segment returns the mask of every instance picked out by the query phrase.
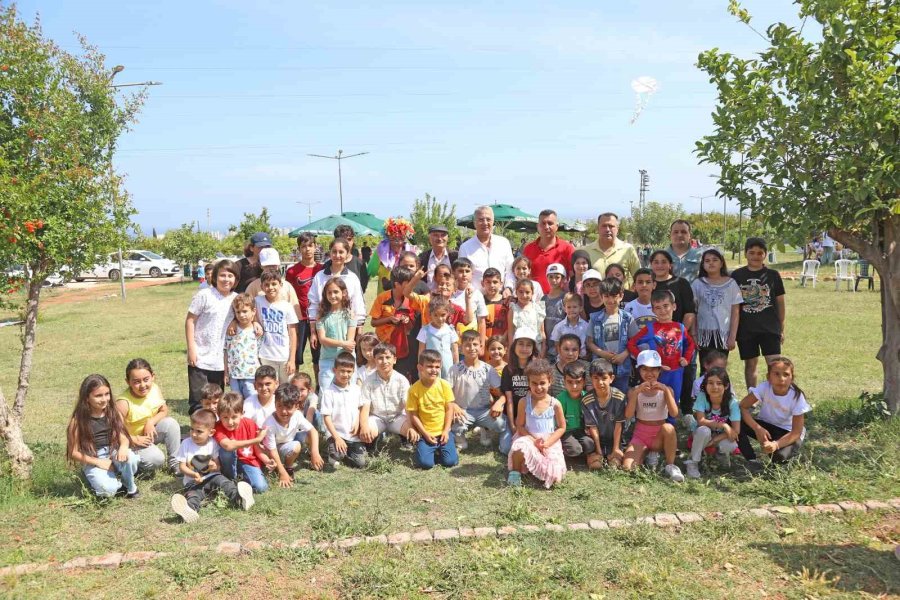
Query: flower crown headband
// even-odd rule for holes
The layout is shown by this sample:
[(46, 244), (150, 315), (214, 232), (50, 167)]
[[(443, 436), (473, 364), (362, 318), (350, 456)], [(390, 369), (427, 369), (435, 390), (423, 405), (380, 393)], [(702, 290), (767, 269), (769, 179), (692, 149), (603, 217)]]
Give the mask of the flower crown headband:
[(399, 217), (395, 218), (388, 218), (384, 224), (384, 230), (387, 237), (391, 238), (395, 238), (399, 237), (404, 238), (408, 238), (414, 234), (414, 227), (410, 222), (402, 218)]

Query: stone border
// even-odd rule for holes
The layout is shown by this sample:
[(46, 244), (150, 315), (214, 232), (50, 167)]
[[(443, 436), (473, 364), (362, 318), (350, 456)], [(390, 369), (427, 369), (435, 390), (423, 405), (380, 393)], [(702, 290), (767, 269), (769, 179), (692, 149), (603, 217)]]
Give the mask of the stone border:
[[(299, 539), (290, 544), (279, 542), (250, 541), (243, 543), (224, 541), (215, 546), (194, 546), (187, 549), (190, 554), (209, 552), (232, 556), (273, 548), (314, 548), (320, 550), (336, 549), (346, 551), (362, 543), (374, 543), (396, 547), (408, 544), (426, 544), (469, 538), (504, 537), (543, 532), (600, 531), (646, 524), (664, 528), (681, 526), (704, 521), (715, 521), (743, 515), (764, 519), (776, 519), (780, 516), (798, 514), (807, 515), (877, 511), (900, 511), (900, 497), (885, 501), (869, 500), (862, 502), (844, 501), (806, 506), (767, 506), (734, 511), (701, 513), (691, 512), (664, 513), (627, 519), (593, 520), (562, 525), (551, 523), (541, 526), (531, 525), (492, 527), (466, 527), (431, 530), (423, 529), (366, 537), (353, 537), (313, 544), (307, 539)], [(34, 574), (51, 570), (68, 571), (79, 569), (113, 569), (124, 565), (144, 563), (174, 554), (170, 552), (136, 551), (127, 553), (113, 552), (101, 556), (77, 557), (62, 563), (28, 563), (0, 568), (0, 577)]]

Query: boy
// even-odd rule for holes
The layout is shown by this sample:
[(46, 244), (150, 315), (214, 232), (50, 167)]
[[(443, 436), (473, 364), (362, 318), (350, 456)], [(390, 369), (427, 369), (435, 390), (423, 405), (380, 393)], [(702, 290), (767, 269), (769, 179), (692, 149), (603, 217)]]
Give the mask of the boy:
[(745, 254), (747, 265), (734, 270), (730, 276), (739, 284), (743, 298), (736, 340), (740, 356), (744, 363), (745, 382), (748, 389), (756, 387), (758, 358), (761, 353), (768, 363), (774, 356), (780, 355), (785, 332), (785, 290), (779, 272), (766, 266), (767, 244), (762, 238), (752, 237), (745, 242)]
[(351, 380), (357, 367), (354, 357), (348, 352), (342, 352), (335, 357), (334, 378), (332, 382), (322, 393), (320, 412), (324, 419), (324, 423), (330, 437), (327, 446), (327, 471), (334, 472), (343, 460), (354, 468), (363, 468), (366, 464), (366, 448), (358, 436), (360, 412), (363, 402), (359, 386), (352, 384)]
[(415, 338), (409, 339), (414, 327), (416, 315), (410, 301), (404, 294), (406, 284), (412, 280), (415, 272), (403, 266), (395, 266), (391, 272), (391, 289), (383, 292), (375, 298), (369, 313), (376, 334), (381, 342), (391, 344), (396, 350), (395, 356), (399, 364), (398, 370), (406, 377), (410, 377), (414, 368), (418, 345)]
[(322, 418), (318, 410), (319, 403), (319, 399), (316, 393), (312, 391), (312, 379), (310, 375), (304, 372), (297, 372), (291, 378), (290, 383), (298, 390), (299, 396), (299, 409), (304, 415), (307, 420), (320, 432), (324, 431), (322, 422)]
[(183, 440), (176, 455), (180, 471), (183, 475), (184, 494), (173, 494), (170, 503), (173, 511), (180, 516), (184, 522), (190, 523), (198, 520), (200, 505), (204, 499), (220, 491), (228, 498), (233, 507), (240, 505), (246, 512), (254, 503), (253, 492), (250, 485), (243, 481), (236, 484), (221, 473), (218, 462), (220, 448), (211, 435), (215, 426), (215, 414), (202, 408), (191, 415), (190, 435)]
[(244, 399), (253, 394), (253, 383), (255, 372), (260, 365), (259, 358), (260, 342), (253, 327), (256, 316), (255, 303), (249, 294), (244, 293), (236, 296), (231, 304), (235, 316), (236, 328), (234, 335), (226, 335), (225, 346), (225, 379), (231, 389), (240, 393)]
[(584, 396), (582, 409), (585, 427), (593, 441), (595, 449), (588, 457), (588, 465), (591, 470), (602, 468), (604, 458), (609, 466), (620, 466), (623, 458), (623, 430), (625, 419), (624, 415), (627, 402), (624, 394), (612, 386), (615, 379), (615, 367), (609, 361), (602, 359), (594, 359), (590, 366), (590, 375), (594, 391)]
[(590, 330), (589, 323), (580, 317), (583, 309), (583, 300), (581, 296), (573, 293), (567, 293), (564, 297), (563, 302), (565, 318), (557, 323), (550, 333), (551, 347), (555, 345), (564, 334), (574, 334), (580, 339), (580, 357), (587, 357), (587, 347), (586, 342)]
[(373, 450), (376, 441), (386, 432), (396, 434), (411, 443), (417, 442), (419, 438), (418, 433), (412, 428), (406, 412), (406, 402), (410, 385), (408, 379), (394, 369), (396, 362), (395, 349), (393, 345), (381, 342), (374, 348), (373, 353), (376, 366), (375, 372), (369, 375), (362, 385), (362, 393), (363, 404), (360, 414), (359, 438)]
[[(543, 296), (542, 300), (545, 309), (544, 332), (551, 332), (551, 336), (556, 324), (564, 320), (566, 315), (564, 303), (566, 295), (567, 282), (567, 275), (564, 265), (557, 263), (548, 265), (546, 272), (547, 280), (550, 286), (550, 291)], [(555, 343), (548, 345), (547, 358), (552, 362), (557, 359), (557, 351)]]
[(623, 296), (623, 285), (617, 278), (608, 278), (600, 284), (600, 293), (604, 306), (602, 311), (593, 313), (590, 318), (592, 334), (587, 343), (593, 357), (606, 359), (616, 366), (616, 378), (613, 385), (625, 394), (628, 390), (628, 382), (632, 368), (628, 345), (629, 339), (637, 333), (638, 329), (631, 314), (618, 309)]
[(214, 414), (218, 421), (218, 406), (223, 394), (222, 388), (217, 383), (206, 383), (201, 390), (201, 405), (203, 409), (208, 410)]
[(603, 310), (604, 306), (600, 292), (600, 285), (603, 279), (602, 275), (594, 269), (590, 269), (582, 275), (582, 291), (584, 298), (584, 316), (590, 323), (590, 318), (593, 313)]
[(243, 405), (243, 416), (254, 421), (258, 427), (262, 427), (263, 423), (274, 411), (274, 392), (277, 387), (277, 373), (274, 367), (267, 365), (263, 365), (256, 369), (254, 376), (254, 388), (256, 393), (247, 397)]
[[(467, 258), (457, 258), (452, 264), (452, 270), (455, 282), (456, 290), (450, 297), (450, 302), (464, 310), (468, 310), (467, 301), (471, 297), (477, 322), (477, 330), (484, 346), (486, 339), (486, 326), (487, 310), (484, 297), (480, 291), (472, 288), (473, 263)], [(471, 321), (468, 325), (472, 325)]]
[(279, 486), (284, 488), (293, 487), (294, 467), (302, 449), (302, 442), (308, 439), (311, 457), (311, 468), (317, 471), (322, 469), (323, 462), (319, 452), (319, 442), (318, 433), (310, 422), (297, 409), (299, 405), (299, 392), (296, 387), (288, 383), (284, 383), (277, 388), (275, 394), (275, 412), (265, 421), (264, 430), (268, 432), (263, 442), (263, 448), (274, 463), (279, 477)]
[(566, 422), (566, 431), (561, 439), (564, 455), (568, 458), (576, 458), (594, 453), (596, 447), (593, 439), (585, 432), (582, 413), (583, 400), (586, 394), (585, 388), (587, 369), (580, 361), (567, 364), (564, 371), (565, 389), (556, 397), (562, 406)]
[(257, 318), (263, 327), (264, 333), (259, 349), (260, 364), (275, 367), (279, 381), (287, 382), (295, 370), (294, 361), (297, 346), (296, 327), (298, 320), (297, 314), (293, 306), (279, 297), (282, 284), (280, 274), (265, 270), (260, 278), (264, 296), (257, 296), (255, 300), (257, 309)]
[(633, 289), (637, 294), (637, 298), (626, 303), (624, 310), (632, 315), (638, 328), (646, 326), (650, 322), (655, 321), (650, 298), (655, 286), (655, 281), (654, 276), (651, 270), (647, 268), (641, 268), (635, 272), (634, 279)]
[(491, 443), (490, 431), (499, 432), (501, 446), (507, 442), (504, 438), (510, 437), (504, 416), (505, 399), (500, 394), (500, 377), (496, 370), (480, 359), (483, 353), (482, 344), (478, 332), (469, 330), (462, 334), (461, 340), (463, 359), (451, 368), (448, 379), (451, 385), (455, 403), (452, 428), (456, 445), (459, 450), (465, 450), (469, 445), (464, 435), (470, 427), (480, 427), (480, 444), (487, 448)]
[(482, 281), (482, 291), (487, 312), (485, 323), (485, 335), (488, 339), (494, 335), (506, 335), (509, 304), (502, 294), (503, 282), (501, 273), (495, 268), (491, 267), (485, 270)]
[(451, 429), (454, 397), (452, 388), (448, 382), (440, 378), (441, 366), (441, 356), (437, 351), (425, 350), (419, 355), (418, 364), (419, 381), (410, 387), (406, 408), (412, 424), (421, 437), (416, 445), (415, 462), (421, 469), (432, 469), (437, 463), (448, 468), (458, 464), (458, 457)]
[(657, 290), (652, 293), (650, 300), (657, 320), (642, 328), (628, 340), (627, 347), (632, 357), (637, 357), (640, 351), (639, 346), (646, 344), (650, 349), (659, 352), (664, 368), (658, 378), (659, 382), (672, 388), (675, 398), (680, 398), (684, 368), (690, 361), (695, 351), (695, 343), (682, 323), (675, 322), (672, 318), (676, 307), (674, 297), (670, 290)]
[(212, 261), (205, 263), (203, 270), (204, 275), (203, 280), (198, 287), (198, 291), (206, 288), (211, 287), (211, 278), (214, 265)]
[(215, 427), (214, 437), (220, 448), (221, 465), (223, 474), (231, 480), (235, 480), (240, 472), (256, 493), (262, 493), (268, 490), (268, 483), (262, 469), (263, 465), (269, 468), (274, 467), (269, 457), (265, 455), (259, 445), (268, 433), (265, 429), (260, 430), (254, 421), (243, 416), (244, 401), (238, 392), (230, 391), (224, 394), (219, 404), (219, 420)]
[(552, 371), (552, 379), (549, 393), (552, 397), (559, 398), (559, 394), (565, 390), (565, 368), (571, 364), (581, 364), (586, 370), (588, 363), (579, 358), (581, 351), (581, 343), (580, 338), (575, 334), (567, 333), (562, 335), (556, 345), (558, 358)]
[(298, 367), (304, 363), (304, 356), (306, 344), (310, 341), (310, 347), (314, 374), (318, 374), (319, 351), (320, 347), (315, 339), (315, 328), (311, 327), (308, 315), (309, 300), (308, 296), (311, 285), (316, 273), (324, 268), (324, 265), (317, 263), (315, 259), (316, 243), (316, 235), (303, 231), (297, 238), (297, 243), (300, 259), (296, 264), (288, 268), (285, 274), (285, 280), (292, 285), (298, 299), (298, 340), (294, 366)]

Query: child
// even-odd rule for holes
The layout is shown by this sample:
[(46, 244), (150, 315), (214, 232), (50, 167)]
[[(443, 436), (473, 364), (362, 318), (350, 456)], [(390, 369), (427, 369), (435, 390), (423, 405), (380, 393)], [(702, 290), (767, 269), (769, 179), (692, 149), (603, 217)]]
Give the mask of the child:
[(302, 448), (302, 442), (308, 441), (311, 457), (311, 468), (317, 471), (322, 469), (324, 463), (319, 453), (319, 440), (317, 431), (298, 409), (300, 403), (299, 392), (296, 387), (288, 383), (283, 383), (277, 388), (275, 394), (275, 412), (265, 420), (263, 430), (268, 433), (261, 444), (274, 464), (279, 477), (279, 486), (284, 488), (293, 487), (294, 468)]
[(505, 335), (495, 335), (488, 338), (487, 348), (488, 362), (501, 377), (507, 364), (506, 357), (508, 352)]
[(626, 288), (626, 274), (623, 266), (617, 263), (612, 263), (607, 265), (604, 274), (604, 280), (617, 279), (622, 285), (623, 290), (622, 295), (622, 299), (620, 302), (620, 309), (624, 309), (625, 304), (637, 298), (637, 292)]
[(651, 296), (651, 301), (657, 321), (642, 328), (628, 340), (627, 345), (630, 354), (634, 357), (638, 356), (640, 346), (646, 343), (650, 350), (659, 352), (663, 363), (668, 368), (659, 377), (659, 382), (671, 388), (676, 398), (681, 398), (682, 382), (684, 367), (688, 365), (695, 350), (694, 342), (683, 324), (672, 320), (675, 304), (672, 292), (668, 290), (656, 290)]
[[(544, 325), (545, 332), (551, 332), (551, 338), (555, 325), (564, 320), (566, 315), (564, 303), (566, 295), (564, 287), (566, 283), (566, 271), (562, 264), (554, 263), (547, 267), (546, 276), (551, 289), (542, 299), (545, 314)], [(556, 344), (550, 343), (547, 350), (547, 358), (552, 361), (556, 359)]]
[(255, 371), (260, 365), (259, 356), (260, 344), (253, 326), (256, 319), (256, 310), (254, 301), (248, 293), (236, 295), (232, 304), (237, 329), (233, 335), (226, 335), (225, 346), (225, 375), (229, 388), (240, 393), (245, 399), (253, 393), (253, 382)]
[(246, 511), (254, 504), (253, 491), (248, 483), (241, 481), (236, 484), (221, 473), (219, 465), (219, 447), (212, 435), (215, 425), (215, 415), (209, 411), (202, 409), (191, 414), (190, 435), (182, 441), (176, 455), (179, 462), (179, 469), (183, 476), (184, 494), (174, 494), (171, 499), (171, 507), (187, 524), (197, 521), (199, 517), (198, 512), (203, 500), (221, 491), (228, 499), (232, 506), (239, 506)]
[(659, 381), (663, 364), (659, 353), (654, 350), (644, 350), (637, 356), (637, 367), (641, 382), (638, 386), (629, 390), (625, 416), (626, 420), (636, 416), (637, 421), (631, 440), (624, 454), (623, 469), (629, 470), (642, 463), (645, 455), (648, 451), (664, 451), (666, 464), (665, 473), (673, 482), (684, 482), (684, 477), (679, 468), (674, 464), (677, 448), (677, 439), (674, 426), (666, 421), (668, 417), (675, 418), (678, 414), (678, 408), (672, 390)]
[(391, 289), (380, 294), (375, 299), (369, 313), (378, 340), (393, 345), (397, 350), (398, 370), (407, 377), (411, 377), (417, 353), (417, 345), (416, 338), (412, 333), (416, 323), (416, 313), (405, 293), (405, 285), (413, 279), (414, 272), (399, 264), (391, 272)]
[(743, 302), (741, 291), (736, 281), (729, 277), (724, 257), (717, 249), (711, 248), (703, 252), (697, 279), (690, 283), (694, 294), (697, 314), (696, 321), (697, 344), (699, 348), (699, 357), (702, 364), (707, 353), (716, 350), (726, 353), (735, 348), (740, 315), (740, 306)]
[(359, 336), (356, 345), (356, 355), (357, 369), (353, 377), (353, 384), (361, 386), (368, 376), (375, 372), (376, 368), (373, 351), (379, 342), (379, 338), (372, 332), (366, 332)]
[(264, 335), (259, 346), (259, 359), (261, 364), (275, 367), (280, 382), (287, 382), (295, 369), (294, 360), (296, 352), (297, 339), (295, 326), (298, 322), (296, 310), (292, 305), (279, 297), (282, 285), (280, 274), (272, 271), (264, 271), (260, 277), (261, 285), (264, 295), (255, 296), (257, 319), (263, 327)]
[(609, 278), (600, 283), (600, 292), (604, 305), (604, 310), (594, 313), (590, 316), (591, 336), (586, 343), (593, 356), (607, 360), (616, 366), (616, 378), (613, 385), (625, 394), (628, 390), (628, 381), (631, 374), (631, 362), (628, 345), (629, 339), (637, 333), (638, 329), (631, 314), (619, 310), (622, 299), (622, 284), (617, 278)]
[(198, 287), (198, 291), (211, 287), (211, 279), (213, 267), (213, 262), (208, 262), (204, 265), (203, 272), (203, 279)]
[(277, 374), (274, 368), (268, 365), (263, 365), (257, 369), (254, 378), (254, 385), (256, 393), (248, 397), (243, 404), (243, 416), (254, 421), (258, 427), (262, 427), (263, 423), (274, 411), (274, 393), (277, 386)]
[(563, 304), (565, 313), (565, 318), (557, 323), (550, 334), (551, 346), (555, 346), (564, 334), (573, 334), (577, 336), (579, 340), (579, 356), (583, 358), (587, 356), (588, 347), (587, 342), (590, 330), (589, 323), (580, 317), (583, 309), (583, 300), (581, 296), (569, 293), (564, 296)]
[(591, 259), (589, 254), (584, 250), (575, 250), (572, 254), (572, 269), (573, 275), (569, 282), (569, 292), (584, 295), (583, 284), (583, 277), (591, 268)]
[(85, 378), (81, 384), (76, 405), (71, 416), (67, 430), (67, 457), (69, 461), (81, 463), (83, 472), (94, 494), (101, 499), (115, 496), (123, 487), (127, 498), (134, 499), (140, 497), (134, 478), (138, 465), (138, 456), (130, 450), (130, 440), (121, 415), (111, 400), (111, 386), (104, 376), (94, 374)]
[[(272, 462), (259, 446), (268, 432), (264, 429), (260, 430), (257, 424), (253, 419), (245, 417), (246, 403), (238, 392), (230, 391), (224, 394), (219, 404), (219, 420), (215, 425), (214, 437), (220, 448), (221, 468), (224, 475), (232, 480), (236, 480), (239, 473), (249, 482), (254, 492), (262, 493), (268, 490), (268, 483), (262, 470), (263, 466), (275, 468)], [(264, 366), (259, 369), (271, 369), (271, 367)]]
[(320, 390), (324, 392), (329, 386), (334, 377), (334, 368), (336, 357), (340, 353), (345, 352), (352, 353), (355, 349), (355, 339), (358, 328), (352, 318), (347, 286), (342, 278), (334, 277), (327, 281), (323, 287), (323, 298), (319, 311), (316, 323), (317, 338), (321, 346), (319, 368), (319, 378)]
[(730, 467), (730, 456), (737, 447), (741, 421), (741, 414), (739, 404), (732, 391), (729, 377), (725, 369), (714, 367), (704, 375), (701, 390), (693, 406), (694, 414), (698, 427), (693, 435), (691, 449), (691, 459), (685, 462), (687, 478), (695, 479), (700, 478), (699, 464), (706, 446), (717, 446), (720, 461), (723, 466)]
[(545, 359), (537, 359), (530, 362), (525, 369), (525, 374), (528, 380), (529, 392), (524, 398), (520, 399), (516, 427), (516, 433), (508, 458), (508, 484), (512, 486), (521, 486), (521, 474), (530, 473), (543, 482), (545, 488), (549, 489), (554, 484), (561, 481), (567, 469), (560, 440), (566, 429), (566, 422), (562, 407), (558, 400), (549, 395), (552, 367)]
[(415, 452), (415, 464), (422, 469), (431, 469), (437, 464), (446, 467), (452, 467), (459, 463), (451, 426), (452, 422), (454, 396), (450, 384), (440, 377), (442, 365), (442, 356), (434, 350), (426, 349), (419, 354), (418, 361), (419, 380), (410, 387), (406, 407), (411, 424), (420, 435)]
[[(467, 311), (470, 297), (472, 302), (477, 323), (475, 324), (483, 343), (486, 341), (486, 326), (487, 310), (484, 297), (480, 291), (473, 288), (472, 283), (473, 264), (468, 258), (457, 258), (452, 264), (452, 269), (456, 290), (450, 297), (450, 302)], [(471, 328), (474, 324), (470, 322), (466, 324)], [(454, 354), (454, 363), (457, 359), (458, 354)]]
[[(794, 366), (791, 360), (783, 356), (775, 356), (768, 363), (767, 380), (760, 385), (750, 388), (749, 393), (740, 403), (742, 422), (739, 433), (738, 444), (742, 454), (748, 461), (748, 468), (753, 474), (762, 470), (762, 465), (758, 460), (750, 442), (751, 435), (755, 436), (763, 451), (771, 456), (771, 464), (775, 465), (789, 461), (799, 453), (806, 436), (805, 423), (805, 414), (812, 410), (803, 393), (794, 381)], [(758, 403), (760, 404), (758, 415), (754, 417), (751, 412), (751, 408)]]
[(214, 383), (208, 383), (202, 388), (201, 405), (203, 409), (211, 411), (218, 418), (218, 405), (223, 395), (223, 391), (221, 387)]
[(545, 356), (544, 339), (545, 341), (544, 322), (545, 315), (543, 305), (533, 302), (534, 285), (529, 278), (517, 281), (515, 289), (516, 302), (511, 304), (508, 318), (507, 333), (508, 339), (514, 340), (516, 329), (520, 327), (526, 327), (536, 333), (535, 342), (537, 344), (539, 356)]
[(542, 303), (543, 293), (543, 288), (539, 282), (531, 278), (531, 261), (523, 255), (521, 255), (514, 259), (511, 268), (511, 272), (507, 274), (504, 284), (504, 288), (514, 293), (517, 281), (524, 279), (531, 281), (534, 291), (533, 302)]
[[(517, 421), (519, 405), (519, 401), (529, 393), (529, 385), (525, 370), (526, 366), (538, 356), (537, 345), (535, 341), (536, 333), (532, 330), (522, 327), (517, 332), (510, 349), (509, 362), (505, 368), (501, 377), (501, 391), (506, 398), (505, 408), (508, 428), (510, 433), (510, 446), (512, 436), (517, 433)], [(500, 445), (500, 453), (507, 454), (509, 450), (508, 446)]]
[[(365, 301), (359, 277), (348, 268), (347, 264), (354, 258), (351, 254), (351, 244), (346, 238), (338, 237), (331, 242), (330, 251), (331, 264), (315, 274), (308, 295), (309, 300), (308, 315), (311, 322), (311, 327), (316, 328), (313, 324), (320, 316), (320, 305), (324, 304), (325, 286), (332, 278), (339, 278), (344, 282), (348, 299), (352, 322), (353, 326), (363, 326), (366, 316)], [(320, 381), (320, 388), (324, 387)]]
[(480, 442), (482, 446), (489, 447), (491, 443), (491, 431), (499, 433), (501, 445), (505, 447), (507, 443), (508, 430), (504, 416), (505, 399), (500, 394), (500, 377), (490, 365), (479, 360), (483, 353), (481, 339), (477, 332), (469, 330), (463, 333), (461, 339), (463, 359), (452, 367), (447, 380), (451, 383), (456, 408), (452, 426), (456, 445), (459, 450), (464, 450), (469, 446), (465, 436), (469, 428), (480, 427)]
[[(126, 367), (126, 381), (128, 388), (116, 398), (116, 407), (123, 420), (127, 432), (131, 440), (130, 449), (137, 454), (139, 461), (138, 472), (150, 472), (160, 468), (166, 463), (174, 475), (178, 473), (178, 462), (175, 457), (180, 441), (180, 428), (176, 420), (169, 415), (169, 409), (161, 392), (155, 381), (155, 375), (149, 363), (145, 359), (137, 358), (130, 361)], [(166, 449), (165, 455), (156, 444), (163, 444)]]
[(312, 378), (309, 374), (302, 372), (297, 372), (291, 379), (290, 383), (298, 390), (299, 398), (299, 409), (306, 419), (316, 427), (317, 431), (324, 431), (321, 416), (318, 410), (319, 402), (317, 394), (312, 391)]
[(314, 373), (318, 373), (319, 351), (319, 346), (314, 337), (316, 331), (310, 324), (308, 311), (309, 305), (309, 294), (314, 277), (325, 266), (316, 262), (315, 253), (317, 248), (315, 235), (307, 232), (302, 232), (297, 238), (297, 245), (299, 253), (299, 261), (285, 271), (285, 281), (291, 284), (298, 299), (299, 315), (297, 352), (295, 356), (295, 365), (298, 369), (304, 362), (304, 355), (307, 342), (309, 340)]
[(701, 386), (704, 380), (705, 373), (714, 368), (727, 369), (728, 363), (728, 355), (723, 352), (716, 350), (712, 350), (706, 354), (704, 358), (701, 362), (701, 376), (694, 381), (691, 393), (693, 398), (697, 398), (701, 390)]
[(582, 281), (582, 288), (584, 311), (583, 316), (589, 321), (592, 314), (603, 310), (605, 306), (600, 293), (600, 286), (602, 279), (601, 275), (597, 270), (591, 269), (584, 273)]
[(435, 350), (441, 358), (441, 377), (446, 378), (458, 354), (459, 340), (456, 330), (446, 323), (450, 308), (450, 302), (441, 297), (431, 299), (428, 305), (428, 311), (430, 320), (429, 324), (422, 327), (417, 339), (419, 343), (419, 357), (426, 350)]
[(609, 466), (620, 467), (623, 459), (623, 432), (625, 419), (626, 399), (623, 393), (612, 386), (615, 379), (615, 365), (604, 359), (594, 359), (590, 366), (590, 375), (594, 390), (584, 397), (582, 409), (585, 426), (594, 444), (595, 452), (589, 455), (587, 461), (589, 469), (594, 470), (602, 468), (604, 459)]
[(557, 344), (557, 354), (558, 358), (552, 371), (552, 380), (550, 390), (550, 395), (558, 399), (560, 394), (566, 389), (565, 384), (565, 371), (566, 367), (572, 364), (580, 364), (584, 369), (588, 369), (588, 364), (584, 361), (579, 359), (581, 351), (581, 343), (580, 339), (576, 334), (570, 333), (563, 334)]
[(324, 419), (324, 423), (329, 435), (327, 450), (327, 470), (332, 473), (344, 461), (354, 468), (363, 468), (366, 464), (366, 448), (357, 435), (360, 427), (360, 410), (363, 404), (360, 388), (351, 381), (356, 369), (355, 358), (348, 352), (342, 352), (335, 358), (333, 379), (328, 387), (322, 390), (320, 411)]
[(397, 434), (411, 443), (418, 442), (419, 436), (411, 424), (406, 412), (406, 402), (410, 385), (409, 380), (394, 369), (396, 362), (395, 348), (390, 344), (382, 342), (376, 346), (373, 352), (376, 369), (362, 384), (362, 392), (363, 405), (360, 414), (360, 427), (359, 436), (362, 442), (368, 445), (371, 450), (375, 450), (375, 443), (380, 436), (385, 433)]
[(503, 283), (501, 273), (495, 268), (491, 267), (485, 270), (482, 281), (482, 290), (486, 305), (487, 313), (485, 329), (486, 338), (506, 334), (509, 308), (509, 300), (503, 297)]
[(564, 457), (569, 458), (576, 458), (594, 453), (595, 447), (593, 439), (585, 432), (582, 411), (583, 401), (586, 395), (585, 387), (587, 370), (583, 364), (576, 362), (566, 365), (564, 372), (565, 389), (555, 397), (561, 404), (566, 424), (565, 432), (561, 440)]
[(654, 322), (656, 318), (653, 312), (651, 302), (651, 295), (655, 286), (655, 281), (653, 273), (649, 268), (642, 268), (635, 271), (633, 287), (638, 297), (626, 303), (624, 311), (631, 314), (635, 321), (638, 328), (645, 327), (649, 322)]
[(737, 333), (736, 342), (741, 358), (744, 362), (745, 383), (748, 389), (757, 387), (757, 364), (760, 353), (765, 356), (767, 363), (775, 356), (780, 355), (785, 329), (785, 291), (781, 277), (778, 271), (768, 268), (764, 263), (767, 253), (767, 245), (763, 239), (751, 236), (745, 243), (746, 266), (737, 269), (730, 275), (739, 285), (743, 298)]

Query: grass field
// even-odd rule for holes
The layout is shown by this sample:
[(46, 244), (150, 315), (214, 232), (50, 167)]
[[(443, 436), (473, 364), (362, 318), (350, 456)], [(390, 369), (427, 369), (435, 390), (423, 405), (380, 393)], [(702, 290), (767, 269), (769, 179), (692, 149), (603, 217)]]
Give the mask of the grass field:
[[(0, 474), (0, 565), (130, 550), (170, 551), (181, 557), (111, 572), (87, 572), (64, 578), (42, 575), (0, 580), (0, 590), (19, 597), (82, 595), (91, 590), (128, 597), (241, 595), (258, 578), (260, 591), (344, 597), (503, 597), (507, 596), (614, 597), (663, 594), (676, 597), (729, 596), (729, 578), (787, 597), (900, 592), (900, 575), (886, 549), (900, 538), (897, 519), (889, 516), (795, 517), (787, 524), (730, 522), (697, 525), (678, 534), (641, 527), (626, 531), (464, 542), (403, 549), (364, 546), (347, 555), (322, 554), (313, 550), (269, 551), (236, 560), (207, 555), (186, 561), (185, 546), (257, 539), (291, 541), (301, 537), (322, 540), (411, 529), (578, 521), (693, 510), (714, 512), (769, 503), (793, 504), (900, 496), (900, 421), (879, 422), (859, 393), (880, 390), (881, 369), (874, 357), (881, 334), (877, 293), (835, 293), (832, 285), (806, 290), (789, 283), (786, 353), (797, 362), (797, 379), (815, 408), (810, 420), (810, 440), (802, 464), (773, 476), (748, 480), (738, 473), (714, 472), (700, 481), (673, 486), (654, 474), (592, 473), (576, 468), (551, 492), (529, 486), (517, 491), (505, 487), (502, 457), (473, 443), (454, 470), (413, 471), (410, 453), (393, 446), (364, 472), (316, 473), (300, 470), (294, 489), (261, 495), (251, 515), (212, 505), (204, 509), (200, 523), (184, 526), (169, 512), (168, 499), (180, 483), (164, 474), (141, 482), (142, 500), (101, 504), (83, 496), (79, 479), (64, 462), (64, 429), (79, 381), (88, 373), (99, 371), (124, 388), (124, 364), (139, 355), (155, 366), (161, 388), (181, 422), (185, 423), (187, 384), (182, 323), (194, 284), (175, 284), (134, 290), (125, 304), (114, 299), (52, 304), (42, 314), (24, 432), (37, 456), (33, 483), (23, 487)], [(0, 384), (8, 395), (13, 391), (18, 367), (18, 330), (0, 328)], [(735, 381), (743, 382), (741, 364), (735, 360), (730, 369)]]

